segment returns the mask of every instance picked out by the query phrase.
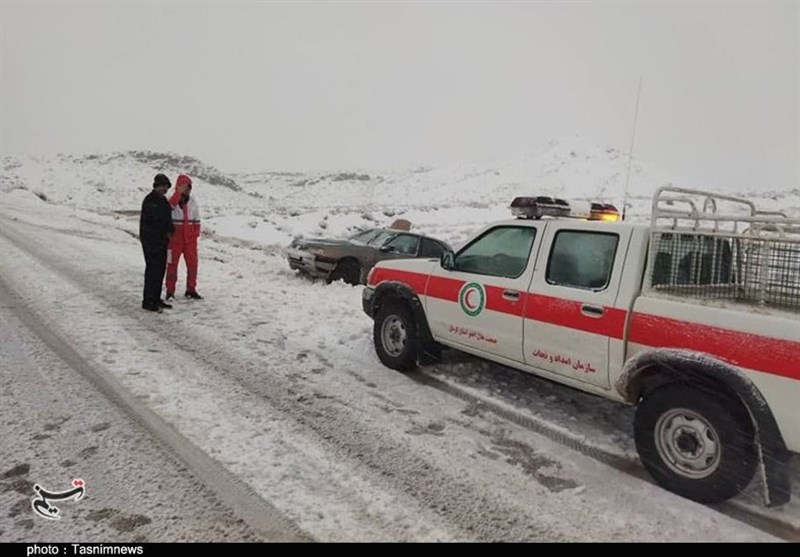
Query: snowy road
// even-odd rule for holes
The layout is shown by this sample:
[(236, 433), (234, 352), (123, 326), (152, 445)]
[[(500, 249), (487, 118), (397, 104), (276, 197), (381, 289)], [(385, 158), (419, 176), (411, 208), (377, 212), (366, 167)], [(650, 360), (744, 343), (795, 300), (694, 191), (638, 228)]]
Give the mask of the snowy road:
[[(632, 462), (626, 439), (629, 410), (581, 394), (457, 357), (424, 374), (406, 376), (381, 367), (371, 349), (371, 321), (361, 313), (359, 288), (308, 283), (290, 274), (282, 258), (224, 238), (205, 238), (201, 246), (201, 302), (178, 301), (175, 308), (158, 316), (139, 310), (143, 264), (132, 219), (66, 210), (22, 198), (3, 203), (0, 223), (2, 279), (32, 314), (90, 365), (118, 382), (145, 411), (151, 412), (246, 485), (287, 520), (319, 541), (769, 541), (773, 537), (709, 508), (681, 499), (633, 475), (574, 449), (563, 438), (588, 446), (616, 446), (616, 463)], [(451, 389), (490, 398), (513, 414), (521, 405), (530, 409), (530, 420), (515, 420), (454, 394)], [(4, 427), (2, 443), (12, 465), (30, 458), (15, 446), (21, 435)], [(99, 451), (137, 452), (138, 448), (122, 446), (114, 432), (104, 431), (95, 442)], [(69, 481), (73, 472), (54, 459), (45, 477)], [(11, 392), (16, 401), (39, 382), (10, 380), (22, 390)], [(0, 539), (29, 540), (15, 523)], [(231, 530), (231, 539), (249, 539), (250, 529)], [(529, 422), (550, 423), (546, 430), (560, 435), (543, 435)], [(96, 477), (83, 473), (89, 486), (105, 473), (95, 468)], [(452, 388), (432, 388), (431, 380)], [(154, 522), (151, 531), (167, 528)]]
[[(9, 510), (0, 516), (0, 540), (12, 542), (40, 542), (60, 540), (83, 542), (124, 541), (216, 541), (274, 539), (254, 531), (225, 506), (191, 469), (182, 464), (167, 446), (168, 435), (151, 436), (141, 422), (121, 408), (125, 404), (107, 387), (101, 392), (86, 369), (88, 365), (50, 335), (48, 329), (18, 305), (18, 300), (0, 280), (0, 328), (3, 390), (0, 394), (0, 421), (3, 425), (3, 469), (0, 473), (0, 507)], [(58, 504), (61, 520), (43, 520), (32, 512), (33, 486), (36, 482), (51, 492), (69, 489), (71, 477), (87, 479), (85, 498)], [(284, 531), (272, 530), (277, 539), (297, 539), (296, 529), (289, 527)], [(194, 459), (186, 459), (197, 468), (202, 465)]]

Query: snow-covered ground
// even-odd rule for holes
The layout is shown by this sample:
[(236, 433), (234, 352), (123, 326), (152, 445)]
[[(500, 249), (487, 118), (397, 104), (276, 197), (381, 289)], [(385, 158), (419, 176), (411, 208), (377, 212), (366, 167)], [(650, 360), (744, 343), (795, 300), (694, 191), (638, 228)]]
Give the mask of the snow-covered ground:
[[(626, 462), (636, 458), (630, 434), (630, 409), (468, 358), (454, 357), (420, 377), (403, 375), (382, 367), (372, 349), (370, 319), (361, 312), (361, 288), (306, 280), (289, 271), (282, 250), (294, 236), (340, 236), (360, 227), (407, 217), (416, 229), (458, 245), (489, 222), (508, 217), (508, 203), (516, 194), (551, 195), (622, 203), (627, 160), (623, 154), (570, 140), (555, 143), (523, 160), (496, 165), (391, 172), (384, 175), (275, 173), (226, 175), (193, 159), (147, 153), (44, 159), (4, 159), (0, 195), (0, 269), (3, 281), (80, 354), (118, 380), (140, 400), (315, 538), (326, 541), (424, 540), (679, 541), (761, 541), (771, 537), (706, 507), (685, 500), (569, 448), (575, 444), (597, 448)], [(204, 219), (198, 291), (207, 298), (199, 302), (179, 300), (174, 309), (155, 315), (140, 310), (143, 267), (136, 213), (157, 171), (174, 177), (180, 171), (191, 172)], [(646, 219), (650, 193), (662, 184), (708, 188), (633, 162), (628, 200), (631, 219)], [(800, 495), (779, 509), (763, 509), (755, 485), (734, 501), (800, 531)], [(800, 213), (799, 191), (762, 191), (757, 192), (764, 208)], [(450, 393), (448, 387), (525, 418), (521, 424)], [(541, 422), (571, 441), (565, 445), (523, 424)], [(4, 462), (15, 463), (13, 444), (3, 438)]]

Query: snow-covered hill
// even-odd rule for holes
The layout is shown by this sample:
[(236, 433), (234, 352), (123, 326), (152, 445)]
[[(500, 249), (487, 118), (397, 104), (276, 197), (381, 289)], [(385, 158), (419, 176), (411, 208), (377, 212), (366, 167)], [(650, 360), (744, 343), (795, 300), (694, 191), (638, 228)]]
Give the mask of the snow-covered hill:
[[(246, 232), (244, 240), (270, 246), (285, 245), (294, 236), (323, 235), (340, 236), (361, 227), (387, 224), (398, 216), (410, 220), (417, 229), (457, 245), (485, 223), (509, 217), (508, 204), (516, 195), (548, 195), (576, 199), (601, 200), (623, 206), (628, 156), (615, 148), (595, 146), (575, 137), (550, 142), (541, 149), (514, 160), (493, 164), (468, 164), (450, 167), (395, 170), (379, 173), (356, 170), (325, 173), (270, 172), (254, 173), (225, 173), (190, 156), (140, 151), (78, 157), (27, 158), (5, 157), (0, 178), (0, 190), (5, 192), (18, 188), (29, 190), (48, 202), (79, 209), (104, 212), (137, 210), (156, 172), (163, 172), (174, 178), (180, 171), (191, 174), (195, 184), (194, 193), (202, 207), (207, 231), (230, 237), (233, 230)], [(665, 184), (714, 190), (718, 188), (634, 160), (631, 166), (628, 189), (628, 217), (633, 220), (647, 219), (652, 191)], [(800, 214), (800, 189), (792, 190), (724, 192), (756, 197), (762, 208)]]

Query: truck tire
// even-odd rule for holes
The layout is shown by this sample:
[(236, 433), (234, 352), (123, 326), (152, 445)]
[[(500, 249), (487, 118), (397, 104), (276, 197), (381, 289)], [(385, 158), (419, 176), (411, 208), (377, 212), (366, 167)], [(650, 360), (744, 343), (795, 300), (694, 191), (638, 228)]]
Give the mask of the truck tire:
[(329, 282), (333, 282), (342, 279), (346, 284), (357, 285), (361, 283), (361, 269), (359, 263), (351, 259), (346, 259), (339, 262), (330, 275)]
[(397, 303), (387, 303), (380, 308), (374, 320), (373, 337), (376, 352), (381, 362), (387, 367), (400, 371), (410, 371), (416, 367), (419, 348), (417, 326), (411, 313), (404, 305)]
[(658, 484), (675, 493), (701, 503), (714, 503), (726, 500), (736, 495), (750, 483), (755, 472), (757, 459), (753, 428), (746, 411), (740, 404), (722, 395), (715, 395), (685, 384), (674, 383), (659, 388), (645, 396), (638, 407), (634, 424), (635, 443), (643, 465)]

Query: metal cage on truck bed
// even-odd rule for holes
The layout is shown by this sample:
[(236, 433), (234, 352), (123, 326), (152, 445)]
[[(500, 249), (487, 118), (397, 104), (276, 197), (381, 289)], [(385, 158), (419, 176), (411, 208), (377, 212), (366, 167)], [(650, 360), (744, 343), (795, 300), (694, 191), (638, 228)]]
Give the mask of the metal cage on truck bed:
[(753, 203), (746, 199), (695, 190), (665, 186), (657, 190), (653, 199), (648, 264), (644, 288), (652, 291), (707, 300), (727, 300), (767, 307), (800, 310), (800, 218), (790, 218), (779, 212), (758, 211)]

